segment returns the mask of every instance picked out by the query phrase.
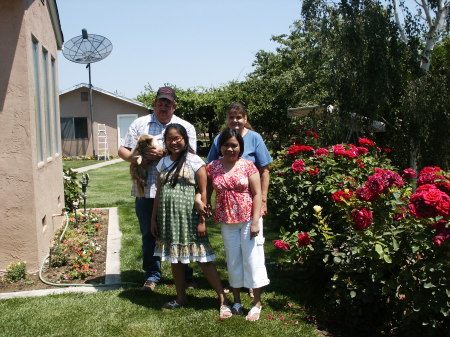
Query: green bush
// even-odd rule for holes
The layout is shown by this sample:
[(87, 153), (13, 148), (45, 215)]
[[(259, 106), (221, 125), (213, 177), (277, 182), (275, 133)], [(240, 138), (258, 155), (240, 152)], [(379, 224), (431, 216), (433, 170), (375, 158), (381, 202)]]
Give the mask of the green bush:
[(444, 329), (445, 321), (449, 314), (450, 287), (448, 283), (450, 272), (449, 255), (450, 230), (448, 222), (450, 215), (450, 174), (438, 168), (426, 168), (422, 170), (418, 180), (418, 190), (413, 193), (414, 171), (406, 169), (401, 177), (391, 165), (387, 157), (390, 149), (381, 149), (369, 139), (361, 138), (358, 146), (351, 144), (342, 144), (321, 148), (296, 144), (279, 153), (273, 165), (270, 195), (270, 208), (282, 225), (280, 240), (275, 240), (274, 245), (289, 256), (292, 262), (301, 264), (324, 292), (324, 308), (332, 317), (346, 322), (351, 329), (370, 334), (391, 333), (401, 331), (412, 336), (438, 336)]
[(21, 261), (23, 262), (12, 263), (7, 266), (6, 271), (5, 280), (8, 282), (16, 282), (26, 278), (26, 261)]
[(65, 205), (66, 209), (70, 212), (74, 212), (75, 209), (78, 208), (78, 205), (81, 198), (81, 187), (77, 179), (77, 172), (76, 172), (69, 168), (70, 169), (63, 169), (64, 189), (64, 193)]

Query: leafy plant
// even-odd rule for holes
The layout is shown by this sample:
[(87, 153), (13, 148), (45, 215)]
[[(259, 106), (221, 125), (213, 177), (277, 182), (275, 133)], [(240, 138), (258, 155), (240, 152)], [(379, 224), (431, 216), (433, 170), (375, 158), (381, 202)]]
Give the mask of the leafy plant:
[(360, 137), (358, 146), (351, 144), (340, 144), (320, 148), (302, 144), (310, 140), (304, 135), (297, 137), (297, 143), (280, 152), (274, 164), (270, 194), (271, 210), (282, 224), (280, 240), (275, 240), (274, 245), (290, 257), (292, 262), (302, 264), (323, 288), (325, 300), (325, 310), (342, 319), (352, 323), (351, 328), (379, 333), (384, 330), (407, 332), (411, 335), (436, 335), (443, 327), (446, 318), (449, 314), (450, 274), (449, 258), (450, 174), (437, 167), (424, 168), (420, 173), (417, 183), (418, 187), (414, 194), (414, 183), (415, 171), (406, 168), (401, 176), (395, 171), (387, 157), (390, 149), (381, 149), (370, 139)]
[(65, 205), (66, 209), (70, 212), (74, 212), (74, 211), (78, 206), (81, 196), (81, 187), (77, 179), (77, 172), (76, 172), (69, 168), (70, 169), (63, 169), (64, 189), (64, 193)]
[(21, 261), (23, 262), (12, 263), (7, 266), (6, 271), (5, 280), (9, 282), (16, 282), (26, 278), (26, 261)]

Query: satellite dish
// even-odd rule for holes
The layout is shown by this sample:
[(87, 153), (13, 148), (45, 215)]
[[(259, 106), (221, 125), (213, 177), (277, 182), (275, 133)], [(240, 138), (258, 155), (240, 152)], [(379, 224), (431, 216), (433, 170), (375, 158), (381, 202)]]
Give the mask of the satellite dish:
[(82, 29), (82, 35), (71, 39), (64, 44), (63, 54), (65, 58), (73, 62), (84, 64), (88, 64), (100, 61), (108, 56), (112, 50), (112, 44), (110, 40), (100, 35), (92, 34), (87, 33), (86, 29)]
[[(100, 35), (92, 34), (88, 34), (86, 29), (82, 29), (82, 35), (73, 38), (66, 42), (64, 45), (63, 53), (64, 57), (70, 61), (77, 63), (86, 64), (89, 71), (89, 103), (91, 122), (91, 136), (93, 156), (95, 157), (95, 145), (93, 128), (94, 124), (92, 101), (91, 67), (91, 63), (100, 61), (107, 57), (112, 52), (112, 42), (106, 38)], [(99, 154), (98, 159), (101, 158)]]

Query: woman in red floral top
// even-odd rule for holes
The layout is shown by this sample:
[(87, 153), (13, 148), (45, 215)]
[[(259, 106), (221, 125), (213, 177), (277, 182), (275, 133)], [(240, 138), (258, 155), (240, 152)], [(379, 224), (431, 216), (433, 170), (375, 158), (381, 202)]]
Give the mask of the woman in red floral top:
[(265, 266), (263, 245), (264, 241), (261, 219), (261, 185), (259, 171), (251, 161), (241, 158), (244, 148), (243, 138), (237, 130), (227, 128), (221, 133), (219, 141), (220, 151), (224, 158), (212, 161), (207, 167), (209, 186), (210, 193), (213, 187), (216, 192), (216, 207), (213, 220), (221, 224), (221, 229), (226, 255), (230, 286), (232, 287), (234, 299), (233, 314), (242, 314), (242, 308), (240, 296), (240, 287), (254, 288), (254, 297), (253, 306), (246, 317), (247, 320), (254, 321), (258, 320), (261, 312), (261, 288), (269, 283)]

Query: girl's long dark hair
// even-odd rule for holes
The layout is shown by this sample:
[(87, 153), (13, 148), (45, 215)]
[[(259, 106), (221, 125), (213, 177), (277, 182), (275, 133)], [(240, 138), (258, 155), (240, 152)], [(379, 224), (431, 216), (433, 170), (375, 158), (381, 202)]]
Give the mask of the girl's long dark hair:
[[(183, 148), (177, 161), (174, 161), (170, 167), (169, 171), (167, 172), (166, 177), (164, 183), (165, 184), (169, 182), (173, 188), (175, 187), (178, 181), (179, 176), (184, 164), (185, 164), (188, 153), (195, 153), (191, 147), (189, 143), (189, 138), (185, 127), (180, 124), (175, 123), (169, 125), (166, 129), (164, 135), (164, 143), (166, 147), (167, 147), (166, 142), (166, 136), (169, 130), (174, 129), (179, 132), (183, 139), (185, 143), (185, 147)], [(167, 148), (167, 150), (170, 155), (171, 151)]]

